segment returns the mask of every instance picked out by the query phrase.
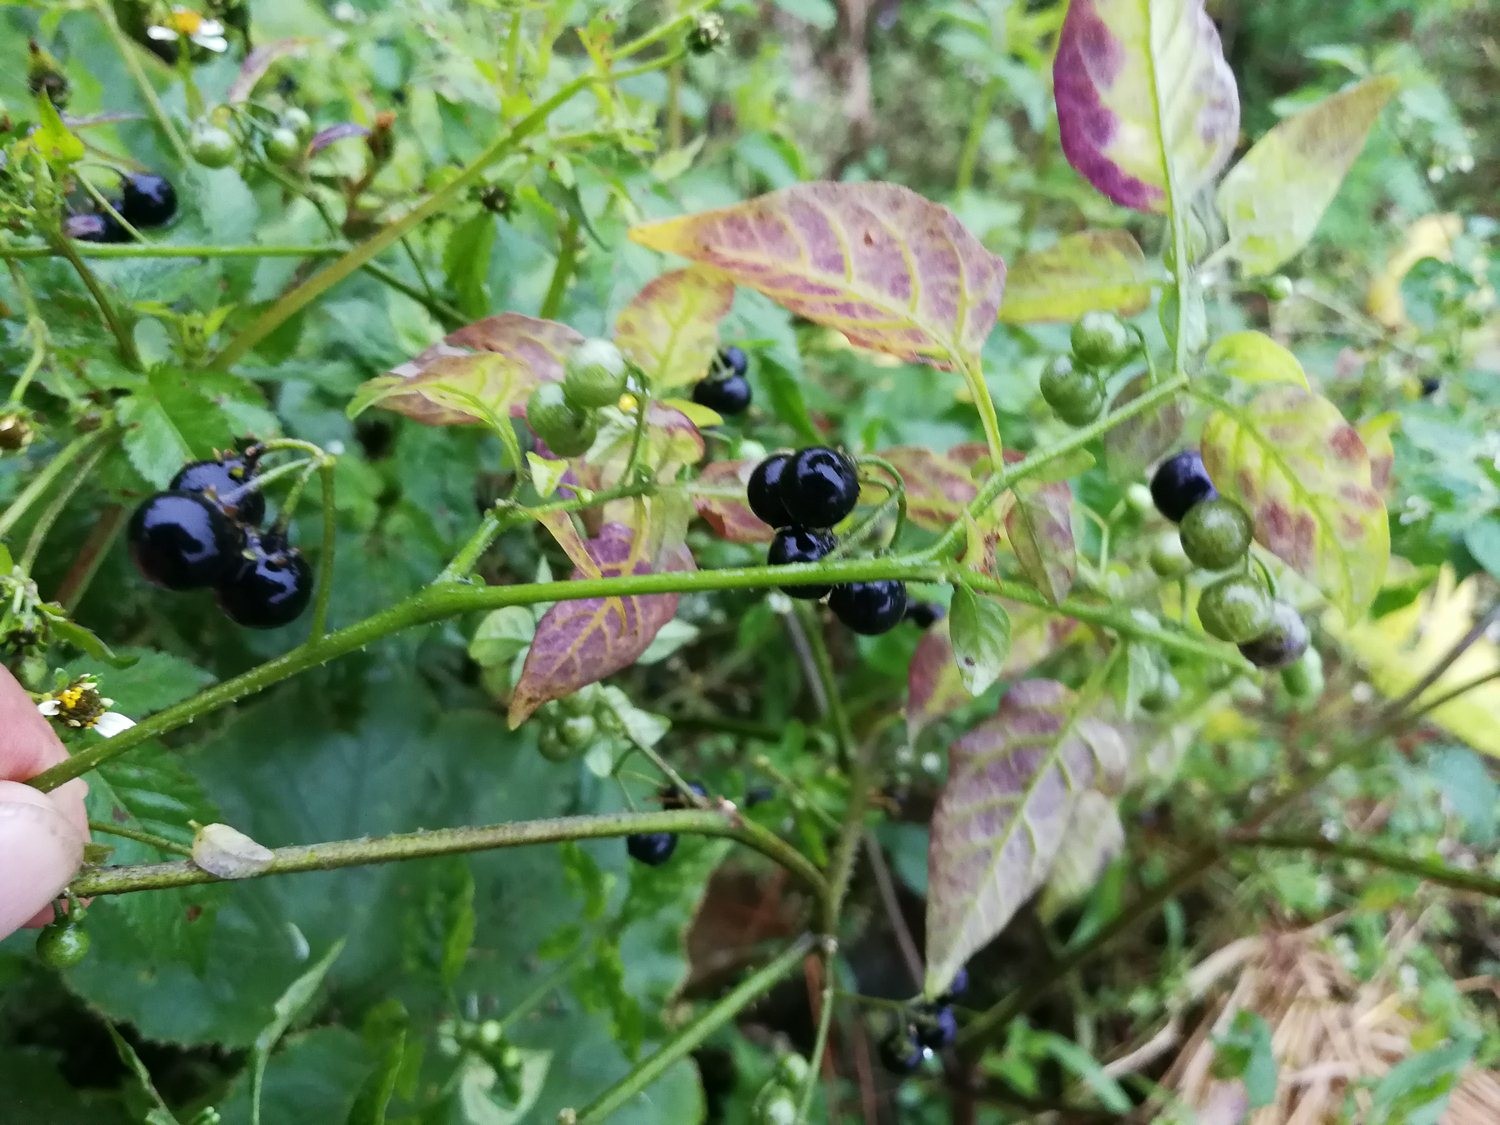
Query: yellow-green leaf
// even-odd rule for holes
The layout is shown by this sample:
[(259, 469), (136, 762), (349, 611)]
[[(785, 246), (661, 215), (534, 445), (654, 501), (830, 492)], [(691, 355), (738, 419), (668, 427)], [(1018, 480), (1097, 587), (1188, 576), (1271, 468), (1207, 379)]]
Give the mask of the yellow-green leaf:
[(82, 140), (68, 128), (48, 97), (37, 97), (36, 102), (40, 123), (29, 139), (39, 154), (51, 164), (71, 164), (81, 159), (86, 152)]
[(1219, 491), (1240, 503), (1252, 517), (1256, 540), (1320, 589), (1350, 617), (1365, 610), (1380, 588), (1390, 554), (1388, 517), (1381, 496), (1372, 485), (1370, 456), (1362, 439), (1331, 402), (1302, 388), (1275, 384), (1261, 389), (1245, 406), (1218, 399), (1219, 408), (1206, 421), (1201, 442), (1204, 464)]
[(734, 284), (727, 278), (701, 267), (672, 271), (653, 280), (623, 309), (616, 320), (615, 342), (622, 352), (644, 372), (657, 390), (666, 390), (696, 382), (704, 377), (718, 348), (718, 324), (729, 311), (734, 299)]
[(1139, 313), (1149, 305), (1152, 289), (1144, 255), (1134, 238), (1125, 230), (1088, 230), (1065, 236), (1049, 248), (1021, 256), (1010, 268), (1005, 297), (998, 316), (1002, 322), (1014, 324), (1073, 320), (1092, 310), (1110, 310), (1126, 316)]
[(858, 346), (943, 369), (971, 368), (995, 322), (1004, 289), (1005, 263), (990, 252), (946, 209), (895, 183), (814, 183), (793, 186), (726, 208), (636, 227), (629, 234), (640, 245), (686, 257), (764, 294), (800, 316), (840, 331)]
[(1392, 77), (1371, 78), (1323, 100), (1277, 125), (1254, 145), (1222, 181), (1217, 192), (1217, 203), (1229, 229), (1231, 252), (1249, 274), (1269, 274), (1308, 244), (1382, 109), (1400, 86)]
[(1207, 362), (1224, 374), (1245, 383), (1281, 383), (1295, 385), (1307, 389), (1309, 385), (1305, 371), (1295, 355), (1280, 344), (1259, 331), (1241, 331), (1224, 336), (1213, 344), (1206, 354)]

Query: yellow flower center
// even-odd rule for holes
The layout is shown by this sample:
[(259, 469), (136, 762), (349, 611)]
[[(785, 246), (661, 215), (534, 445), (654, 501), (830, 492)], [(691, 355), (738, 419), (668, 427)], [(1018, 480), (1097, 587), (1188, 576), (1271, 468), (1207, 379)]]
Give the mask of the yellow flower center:
[(197, 12), (186, 9), (178, 8), (171, 11), (166, 24), (181, 35), (190, 37), (196, 34), (202, 26), (203, 16)]

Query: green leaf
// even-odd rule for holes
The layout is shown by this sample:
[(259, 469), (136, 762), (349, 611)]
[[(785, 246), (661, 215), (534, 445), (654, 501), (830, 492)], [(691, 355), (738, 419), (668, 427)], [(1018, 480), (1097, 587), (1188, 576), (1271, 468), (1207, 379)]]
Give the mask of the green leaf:
[(1278, 385), (1263, 388), (1243, 407), (1217, 398), (1218, 410), (1205, 421), (1201, 450), (1207, 471), (1220, 492), (1241, 504), (1252, 517), (1256, 540), (1313, 583), (1351, 618), (1367, 609), (1380, 588), (1390, 553), (1389, 525), (1384, 503), (1372, 486), (1370, 457), (1359, 434), (1326, 399), (1300, 388)]
[(291, 1026), (310, 1005), (329, 970), (344, 948), (344, 942), (340, 941), (333, 944), (320, 960), (294, 981), (273, 1006), (273, 1019), (257, 1036), (252, 1046), (250, 1071), (251, 1125), (260, 1125), (262, 1096), (266, 1066), (272, 1050)]
[(506, 666), (530, 644), (537, 625), (530, 609), (522, 606), (508, 606), (491, 612), (482, 619), (471, 640), (468, 649), (469, 657), (484, 668)]
[(1205, 356), (1207, 363), (1223, 374), (1244, 383), (1285, 383), (1309, 389), (1309, 382), (1301, 364), (1293, 353), (1263, 333), (1248, 330), (1230, 334), (1219, 339), (1209, 348)]
[(497, 224), (494, 215), (482, 208), (471, 218), (455, 227), (444, 249), (443, 265), (447, 283), (454, 293), (459, 309), (468, 316), (481, 317), (491, 307), (487, 282), (492, 251), (497, 235)]
[(1446, 746), (1435, 751), (1428, 767), (1444, 797), (1452, 807), (1460, 824), (1463, 838), (1479, 845), (1490, 845), (1495, 841), (1500, 823), (1500, 785), (1491, 774), (1482, 757), (1466, 747)]
[(1464, 533), (1465, 545), (1474, 560), (1493, 577), (1500, 578), (1500, 517), (1491, 516), (1468, 525)]
[(57, 640), (78, 650), (88, 657), (117, 669), (126, 669), (135, 663), (135, 657), (117, 654), (106, 643), (90, 630), (65, 617), (53, 617), (48, 613), (50, 620), (49, 629)]
[(627, 358), (640, 368), (656, 390), (663, 391), (702, 381), (719, 347), (719, 324), (732, 308), (736, 289), (730, 280), (707, 269), (691, 268), (666, 273), (649, 282), (623, 310), (616, 319), (614, 341)]
[(999, 318), (1002, 323), (1020, 324), (1047, 321), (1072, 321), (1088, 311), (1107, 310), (1128, 316), (1141, 312), (1150, 304), (1152, 285), (1144, 254), (1129, 232), (1122, 230), (1088, 230), (1064, 236), (1052, 247), (1023, 255), (1011, 265)]
[(1218, 1078), (1239, 1078), (1244, 1085), (1252, 1109), (1266, 1107), (1275, 1101), (1278, 1070), (1270, 1029), (1263, 1018), (1254, 1012), (1242, 1009), (1235, 1016), (1227, 1031), (1214, 1039), (1215, 1053), (1213, 1072)]
[(235, 435), (220, 406), (196, 388), (187, 373), (159, 366), (150, 372), (149, 389), (122, 400), (117, 413), (124, 429), (122, 441), (131, 465), (153, 486), (164, 487), (187, 461), (213, 456), (215, 450), (232, 446)]
[(1368, 1125), (1438, 1125), (1443, 1119), (1450, 1096), (1473, 1057), (1477, 1044), (1475, 1039), (1461, 1039), (1441, 1047), (1414, 1055), (1399, 1062), (1384, 1075), (1374, 1089)]
[(30, 142), (41, 156), (54, 166), (71, 164), (83, 158), (86, 150), (82, 140), (69, 130), (49, 98), (40, 95), (35, 102), (40, 120), (39, 125), (29, 138)]
[(149, 1071), (130, 1044), (123, 1038), (112, 1023), (105, 1021), (104, 1027), (114, 1045), (118, 1057), (130, 1072), (138, 1096), (150, 1104), (150, 1108), (142, 1118), (146, 1125), (181, 1125), (156, 1089)]
[(1229, 248), (1248, 274), (1264, 275), (1274, 271), (1308, 244), (1382, 109), (1400, 86), (1392, 77), (1376, 77), (1331, 96), (1277, 125), (1251, 148), (1220, 184), (1216, 200), (1230, 232)]
[(954, 660), (963, 683), (970, 695), (980, 695), (997, 681), (1003, 670), (1010, 650), (1011, 622), (1008, 614), (996, 601), (979, 596), (965, 586), (956, 588), (950, 613), (951, 619), (950, 634)]

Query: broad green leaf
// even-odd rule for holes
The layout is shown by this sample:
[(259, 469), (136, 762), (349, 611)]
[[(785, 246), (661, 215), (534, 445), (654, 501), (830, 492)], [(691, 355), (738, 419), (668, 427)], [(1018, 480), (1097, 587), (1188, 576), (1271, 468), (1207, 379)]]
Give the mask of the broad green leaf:
[(1123, 230), (1090, 230), (1064, 236), (1050, 248), (1022, 255), (1011, 267), (999, 319), (1003, 322), (1016, 324), (1046, 321), (1071, 321), (1092, 310), (1110, 310), (1126, 316), (1142, 312), (1150, 302), (1152, 286), (1144, 254), (1131, 234)]
[(1308, 389), (1309, 385), (1305, 371), (1295, 355), (1283, 346), (1261, 332), (1248, 330), (1226, 335), (1215, 342), (1204, 355), (1207, 363), (1225, 375), (1244, 383), (1285, 383)]
[(187, 461), (212, 456), (215, 450), (232, 446), (235, 435), (221, 407), (201, 392), (187, 373), (167, 368), (152, 369), (148, 388), (123, 400), (117, 410), (123, 428), (122, 443), (132, 466), (152, 485), (163, 488)]
[(1464, 532), (1464, 541), (1469, 553), (1479, 565), (1493, 577), (1500, 578), (1500, 516), (1493, 515), (1472, 523)]
[(261, 1097), (266, 1066), (272, 1050), (299, 1017), (310, 1005), (329, 970), (342, 952), (345, 944), (340, 941), (333, 944), (323, 956), (291, 984), (273, 1006), (273, 1018), (256, 1037), (251, 1053), (250, 1082), (251, 1116), (252, 1125), (261, 1125)]
[(703, 268), (688, 268), (667, 273), (651, 281), (620, 313), (615, 323), (615, 342), (623, 353), (643, 371), (653, 387), (660, 391), (697, 382), (705, 376), (719, 346), (718, 326), (734, 302), (734, 284), (724, 276)]
[(1011, 638), (1011, 621), (1004, 608), (996, 601), (976, 595), (966, 587), (959, 586), (955, 591), (950, 614), (950, 636), (955, 662), (964, 686), (970, 695), (979, 696), (999, 679), (1009, 654)]
[(1128, 752), (1118, 731), (1094, 718), (1077, 714), (1078, 700), (1068, 688), (1052, 680), (1029, 680), (1016, 685), (1005, 695), (995, 716), (957, 741), (950, 749), (950, 773), (932, 818), (926, 934), (927, 964), (926, 995), (940, 995), (969, 956), (1002, 931), (1019, 908), (1045, 881), (1070, 823), (1079, 794), (1092, 787), (1101, 775), (1122, 773)]
[(40, 123), (27, 140), (47, 162), (55, 166), (72, 164), (85, 156), (85, 147), (81, 139), (68, 128), (49, 98), (38, 96), (35, 101)]
[[(636, 662), (663, 626), (675, 616), (679, 598), (674, 594), (582, 599), (557, 603), (541, 619), (509, 707), (509, 723), (513, 730), (545, 702), (566, 696)], [(635, 533), (623, 525), (609, 524), (586, 547), (600, 576), (650, 573)], [(683, 551), (676, 552), (669, 570), (692, 569), (691, 557)]]
[(1223, 55), (1219, 35), (1200, 0), (1070, 0), (1052, 69), (1063, 151), (1072, 165), (1097, 189), (1118, 204), (1142, 211), (1165, 212), (1170, 194), (1179, 210), (1226, 165), (1239, 131), (1239, 99), (1233, 75)]
[(1061, 602), (1071, 590), (1077, 571), (1077, 555), (1071, 520), (1072, 495), (1070, 487), (1064, 481), (1038, 485), (1024, 481), (1014, 489), (1014, 502), (1004, 519), (1007, 537), (1026, 577), (1053, 603)]
[(1201, 442), (1204, 464), (1220, 492), (1240, 503), (1253, 518), (1255, 539), (1319, 588), (1351, 618), (1369, 606), (1380, 588), (1390, 553), (1389, 523), (1383, 500), (1372, 486), (1370, 458), (1362, 439), (1331, 402), (1301, 388), (1279, 385), (1263, 388), (1243, 407), (1223, 400), (1205, 424)]
[(476, 629), (468, 647), (468, 656), (483, 668), (506, 666), (529, 645), (535, 630), (535, 621), (529, 608), (522, 606), (508, 606), (491, 612), (483, 618)]
[(449, 237), (443, 252), (443, 267), (448, 286), (453, 291), (460, 311), (468, 315), (481, 316), (490, 306), (488, 279), (492, 253), (498, 232), (498, 224), (494, 215), (481, 208), (475, 215), (455, 228)]
[(1397, 79), (1378, 76), (1329, 97), (1277, 125), (1250, 149), (1219, 185), (1216, 201), (1228, 227), (1230, 250), (1248, 274), (1269, 274), (1307, 245), (1383, 108), (1399, 87)]
[(636, 227), (629, 234), (640, 245), (685, 256), (775, 300), (793, 313), (838, 330), (858, 346), (944, 369), (971, 368), (994, 325), (1005, 284), (1005, 265), (964, 228), (950, 211), (899, 185), (874, 182), (852, 183), (815, 182), (787, 188), (726, 208)]
[(452, 332), (413, 359), (362, 385), (348, 408), (351, 417), (377, 405), (430, 425), (467, 424), (523, 415), (527, 396), (540, 382), (561, 380), (567, 354), (583, 337), (567, 325), (506, 312), (481, 320)]

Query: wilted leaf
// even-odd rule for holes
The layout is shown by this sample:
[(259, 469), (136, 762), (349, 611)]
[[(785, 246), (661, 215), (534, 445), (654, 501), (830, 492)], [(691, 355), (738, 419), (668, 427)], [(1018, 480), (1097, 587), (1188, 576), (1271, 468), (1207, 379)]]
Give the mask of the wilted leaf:
[(672, 271), (653, 280), (620, 312), (615, 324), (615, 343), (627, 357), (643, 370), (658, 391), (696, 382), (704, 377), (718, 348), (718, 326), (734, 302), (734, 283), (727, 278), (701, 267)]
[[(549, 609), (540, 621), (510, 705), (509, 722), (515, 728), (544, 703), (564, 697), (634, 663), (665, 624), (675, 615), (679, 598), (674, 594), (584, 599), (560, 602)], [(602, 577), (650, 573), (652, 569), (639, 552), (636, 533), (618, 524), (607, 524), (588, 545), (588, 552)], [(684, 550), (677, 551), (668, 570), (691, 570), (693, 560)]]
[(769, 542), (774, 531), (753, 514), (746, 500), (746, 485), (758, 462), (753, 460), (711, 462), (699, 475), (693, 485), (693, 501), (698, 513), (720, 537), (732, 542), (749, 543)]
[(527, 396), (541, 382), (560, 381), (567, 355), (582, 339), (581, 335), (566, 325), (507, 312), (461, 327), (408, 362), (361, 386), (347, 412), (352, 416), (377, 405), (430, 425), (455, 425), (523, 415)]
[(1384, 503), (1373, 487), (1369, 454), (1358, 433), (1325, 398), (1299, 388), (1276, 385), (1261, 390), (1243, 407), (1224, 401), (1205, 423), (1201, 449), (1207, 471), (1220, 492), (1241, 503), (1252, 516), (1256, 540), (1324, 591), (1331, 600), (1351, 616), (1365, 609), (1379, 590), (1390, 552), (1389, 525)]
[[(1184, 410), (1181, 398), (1177, 397), (1115, 426), (1104, 437), (1105, 452), (1114, 475), (1122, 479), (1139, 473), (1176, 445), (1183, 430)], [(1128, 382), (1114, 401), (1113, 409), (1117, 410), (1128, 405), (1151, 388), (1150, 375), (1143, 373)]]
[(793, 186), (730, 207), (632, 228), (632, 240), (659, 251), (676, 253), (727, 275), (737, 284), (756, 289), (798, 315), (842, 331), (855, 345), (948, 370), (973, 364), (994, 324), (1005, 286), (1005, 265), (960, 224), (950, 211), (896, 184), (815, 182)]
[(224, 879), (241, 879), (258, 875), (269, 867), (274, 858), (273, 851), (230, 826), (217, 823), (206, 825), (198, 829), (192, 842), (192, 861), (202, 870)]
[(1308, 389), (1307, 376), (1301, 364), (1293, 353), (1261, 332), (1248, 330), (1229, 334), (1216, 341), (1208, 350), (1205, 357), (1208, 364), (1222, 373), (1243, 383), (1284, 383)]
[(1015, 502), (1006, 515), (1005, 527), (1010, 543), (1024, 574), (1050, 601), (1057, 603), (1066, 598), (1072, 587), (1077, 571), (1077, 555), (1071, 520), (1072, 492), (1066, 482), (1052, 482), (1038, 486), (1030, 482), (1023, 482), (1014, 489)]
[(1303, 248), (1310, 240), (1383, 107), (1400, 86), (1394, 77), (1371, 78), (1329, 97), (1277, 125), (1256, 143), (1227, 175), (1217, 191), (1217, 203), (1229, 230), (1231, 251), (1249, 274), (1269, 274)]
[(1126, 316), (1142, 312), (1150, 302), (1152, 287), (1144, 254), (1130, 233), (1123, 230), (1090, 230), (1064, 236), (1052, 247), (1021, 256), (1011, 267), (999, 319), (1007, 324), (1073, 320), (1091, 310), (1110, 310)]
[(1142, 211), (1166, 211), (1169, 185), (1180, 209), (1223, 168), (1232, 153), (1239, 130), (1239, 102), (1234, 77), (1223, 56), (1219, 35), (1200, 0), (1072, 0), (1063, 25), (1053, 70), (1062, 146), (1070, 163), (1097, 189), (1116, 203)]
[(979, 696), (999, 679), (1009, 654), (1011, 641), (1011, 621), (1004, 608), (996, 601), (976, 595), (965, 587), (957, 587), (950, 613), (950, 636), (955, 663), (964, 686), (970, 695)]
[(950, 774), (933, 816), (929, 854), (926, 995), (940, 995), (966, 959), (1004, 929), (1017, 910), (1045, 880), (1071, 821), (1078, 795), (1093, 786), (1098, 775), (1123, 769), (1126, 747), (1117, 732), (1097, 720), (1076, 715), (1077, 697), (1063, 685), (1047, 679), (1019, 683), (1003, 698), (995, 716), (956, 742), (950, 750)]

